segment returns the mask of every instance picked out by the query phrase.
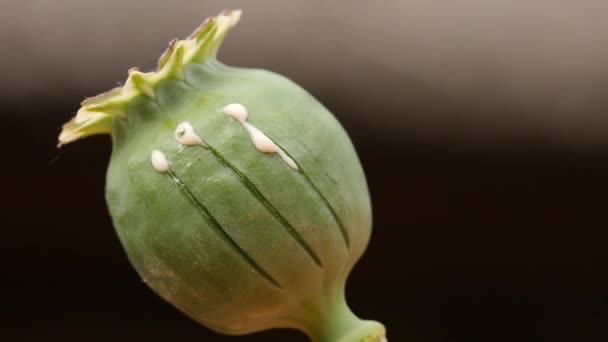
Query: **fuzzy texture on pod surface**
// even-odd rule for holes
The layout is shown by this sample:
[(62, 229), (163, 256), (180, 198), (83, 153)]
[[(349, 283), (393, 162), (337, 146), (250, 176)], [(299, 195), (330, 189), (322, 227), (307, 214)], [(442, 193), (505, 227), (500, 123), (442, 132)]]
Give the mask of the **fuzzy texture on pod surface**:
[(208, 19), (187, 39), (174, 41), (160, 59), (158, 69), (147, 74), (132, 68), (124, 86), (84, 101), (76, 117), (64, 125), (58, 142), (62, 145), (94, 134), (112, 134), (113, 150), (107, 173), (106, 198), (115, 228), (132, 264), (146, 284), (163, 298), (200, 323), (220, 333), (245, 334), (267, 329), (283, 327), (299, 329), (315, 341), (378, 342), (385, 339), (385, 329), (379, 322), (360, 320), (346, 306), (344, 287), (348, 274), (367, 246), (371, 231), (371, 208), (365, 177), (356, 153), (346, 133), (331, 113), (307, 92), (287, 78), (265, 70), (229, 67), (216, 60), (217, 51), (225, 35), (239, 20), (241, 11), (229, 11)]

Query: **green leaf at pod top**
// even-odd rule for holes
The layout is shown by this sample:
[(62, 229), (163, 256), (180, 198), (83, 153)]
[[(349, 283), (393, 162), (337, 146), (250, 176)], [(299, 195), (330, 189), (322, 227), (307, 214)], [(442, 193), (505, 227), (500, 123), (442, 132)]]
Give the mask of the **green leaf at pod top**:
[(230, 11), (208, 19), (186, 40), (175, 40), (161, 57), (156, 71), (144, 73), (132, 68), (124, 86), (84, 101), (75, 118), (65, 124), (59, 138), (60, 145), (95, 134), (112, 134), (113, 150), (107, 174), (106, 197), (115, 228), (132, 264), (145, 282), (158, 294), (195, 320), (220, 333), (242, 334), (280, 327), (300, 329), (314, 341), (375, 342), (385, 340), (385, 329), (379, 322), (360, 320), (346, 306), (344, 289), (347, 276), (366, 248), (371, 232), (371, 208), (365, 177), (355, 151), (346, 133), (331, 113), (302, 88), (282, 76), (264, 70), (227, 67), (216, 60), (217, 51), (225, 35), (239, 20), (241, 11)]

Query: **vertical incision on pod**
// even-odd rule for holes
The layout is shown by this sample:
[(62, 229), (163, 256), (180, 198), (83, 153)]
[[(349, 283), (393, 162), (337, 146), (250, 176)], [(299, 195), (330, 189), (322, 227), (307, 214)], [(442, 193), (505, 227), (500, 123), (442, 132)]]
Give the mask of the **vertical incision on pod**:
[(191, 125), (187, 122), (182, 122), (176, 129), (175, 136), (177, 141), (183, 145), (192, 146), (196, 145), (201, 147), (212, 153), (217, 160), (224, 166), (227, 167), (237, 175), (242, 183), (275, 218), (306, 252), (320, 268), (322, 266), (322, 261), (312, 248), (297, 231), (293, 226), (279, 211), (257, 187), (246, 175), (224, 157), (214, 148), (206, 142), (201, 139), (194, 131)]
[(256, 272), (275, 286), (281, 289), (281, 285), (250, 256), (226, 231), (208, 209), (192, 192), (188, 187), (171, 168), (169, 162), (163, 152), (157, 150), (153, 150), (151, 156), (151, 162), (154, 169), (159, 172), (167, 175), (178, 188), (180, 193), (197, 209), (197, 211), (204, 221), (209, 224), (211, 228), (251, 266)]
[(260, 152), (269, 153), (277, 153), (285, 162), (285, 163), (295, 170), (304, 178), (306, 182), (321, 199), (330, 212), (339, 229), (348, 249), (350, 242), (348, 232), (333, 207), (307, 174), (295, 160), (291, 156), (286, 150), (281, 147), (255, 126), (247, 122), (248, 114), (246, 107), (237, 103), (232, 103), (223, 108), (224, 113), (238, 121), (249, 134), (254, 145)]

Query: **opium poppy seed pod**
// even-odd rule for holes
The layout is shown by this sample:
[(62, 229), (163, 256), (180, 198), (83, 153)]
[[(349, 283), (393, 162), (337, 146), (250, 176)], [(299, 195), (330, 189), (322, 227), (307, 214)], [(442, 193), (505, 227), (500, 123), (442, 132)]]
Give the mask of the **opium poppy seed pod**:
[(124, 86), (84, 101), (75, 118), (65, 124), (59, 138), (60, 145), (94, 134), (112, 134), (113, 148), (107, 175), (106, 198), (115, 228), (132, 264), (144, 281), (157, 293), (192, 318), (215, 331), (228, 334), (245, 334), (271, 328), (285, 327), (303, 330), (313, 341), (378, 342), (385, 339), (385, 328), (378, 322), (361, 320), (350, 311), (345, 302), (344, 287), (348, 274), (367, 246), (371, 230), (370, 200), (364, 174), (355, 151), (346, 133), (331, 113), (302, 88), (282, 76), (263, 70), (228, 67), (217, 61), (216, 54), (225, 35), (239, 20), (241, 11), (230, 11), (207, 20), (186, 40), (175, 40), (161, 57), (156, 71), (144, 73), (132, 68)]

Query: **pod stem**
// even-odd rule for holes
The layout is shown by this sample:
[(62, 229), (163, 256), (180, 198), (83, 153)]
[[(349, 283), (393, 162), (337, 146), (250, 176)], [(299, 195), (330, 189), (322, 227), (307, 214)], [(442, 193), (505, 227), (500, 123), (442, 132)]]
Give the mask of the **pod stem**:
[(318, 319), (302, 328), (307, 335), (315, 342), (386, 342), (386, 331), (384, 326), (379, 322), (368, 320), (363, 320), (357, 317), (350, 309), (343, 298), (327, 308)]

